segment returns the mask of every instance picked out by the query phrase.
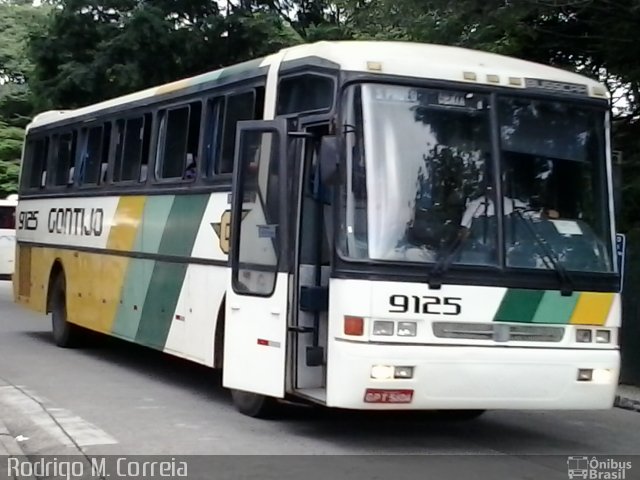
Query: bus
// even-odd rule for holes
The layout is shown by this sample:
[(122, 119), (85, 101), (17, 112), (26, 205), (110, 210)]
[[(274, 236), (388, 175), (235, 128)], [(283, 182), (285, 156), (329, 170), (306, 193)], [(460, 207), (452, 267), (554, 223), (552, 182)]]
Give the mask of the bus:
[(15, 212), (17, 204), (17, 195), (10, 195), (5, 199), (0, 201), (0, 280), (10, 280), (14, 270), (15, 242)]
[(620, 277), (615, 259), (610, 136), (610, 96), (604, 85), (580, 75), (513, 58), (459, 48), (418, 43), (350, 41), (298, 45), (261, 58), (70, 111), (49, 111), (36, 116), (28, 127), (20, 182), (14, 293), (17, 303), (51, 316), (53, 339), (64, 348), (78, 343), (86, 329), (123, 339), (222, 370), (222, 382), (240, 413), (258, 417), (270, 414), (281, 399), (355, 410), (445, 410), (471, 417), (490, 409), (604, 409), (612, 407), (619, 373)]

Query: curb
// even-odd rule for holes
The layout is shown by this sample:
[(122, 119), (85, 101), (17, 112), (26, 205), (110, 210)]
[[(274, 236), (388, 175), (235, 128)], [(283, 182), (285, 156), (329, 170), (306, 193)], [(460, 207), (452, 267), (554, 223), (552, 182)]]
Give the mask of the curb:
[[(0, 417), (0, 455), (10, 457), (16, 458), (21, 462), (26, 462), (28, 459), (21, 447), (14, 437), (9, 431)], [(16, 480), (35, 480), (35, 478), (31, 476), (26, 477), (24, 476), (18, 476)], [(2, 468), (0, 466), (0, 472), (3, 472)], [(13, 476), (8, 478), (14, 478)]]
[(640, 401), (618, 395), (616, 395), (614, 402), (614, 406), (623, 409), (638, 412), (640, 412)]

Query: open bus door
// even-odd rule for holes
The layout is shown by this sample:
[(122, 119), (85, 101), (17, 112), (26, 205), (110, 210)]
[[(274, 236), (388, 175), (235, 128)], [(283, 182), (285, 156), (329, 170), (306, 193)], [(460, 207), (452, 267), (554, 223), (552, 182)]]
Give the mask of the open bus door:
[(232, 195), (231, 226), (230, 273), (227, 288), (224, 349), (223, 385), (232, 389), (234, 403), (241, 412), (257, 416), (263, 414), (271, 397), (282, 398), (285, 393), (285, 374), (289, 280), (288, 269), (288, 221), (287, 211), (286, 124), (284, 120), (274, 121), (247, 121), (238, 123)]

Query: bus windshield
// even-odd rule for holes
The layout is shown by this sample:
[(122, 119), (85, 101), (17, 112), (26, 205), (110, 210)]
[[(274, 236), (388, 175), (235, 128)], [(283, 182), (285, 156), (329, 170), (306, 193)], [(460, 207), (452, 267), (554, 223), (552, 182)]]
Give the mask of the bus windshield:
[[(557, 262), (570, 271), (609, 272), (613, 269), (605, 158), (605, 110), (550, 100), (497, 97), (499, 132), (492, 132), (490, 95), (469, 91), (374, 84), (361, 84), (347, 88), (344, 117), (347, 169), (341, 227), (342, 254), (351, 259), (434, 263), (450, 256), (452, 264), (497, 266), (499, 248), (504, 249), (507, 267), (552, 269)], [(497, 245), (498, 222), (503, 222), (505, 245)], [(493, 133), (500, 137), (500, 163), (492, 144)], [(495, 181), (501, 178), (502, 202), (497, 202)], [(496, 203), (503, 203), (503, 214), (495, 216)], [(548, 259), (550, 251), (556, 262)]]

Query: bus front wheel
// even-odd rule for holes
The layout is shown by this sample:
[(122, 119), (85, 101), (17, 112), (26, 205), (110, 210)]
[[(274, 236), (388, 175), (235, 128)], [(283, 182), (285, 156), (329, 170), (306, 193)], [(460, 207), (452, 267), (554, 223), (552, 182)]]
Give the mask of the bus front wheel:
[(270, 418), (274, 413), (276, 405), (276, 401), (274, 398), (254, 393), (232, 389), (231, 392), (233, 403), (236, 409), (241, 413), (248, 416), (256, 418)]
[(467, 421), (474, 420), (478, 418), (484, 414), (486, 410), (477, 409), (473, 410), (447, 410), (441, 411), (445, 419), (455, 421)]
[(78, 327), (72, 324), (67, 321), (66, 290), (65, 279), (63, 274), (59, 274), (54, 281), (51, 293), (51, 303), (52, 333), (55, 344), (60, 347), (69, 348), (77, 346), (79, 334)]

